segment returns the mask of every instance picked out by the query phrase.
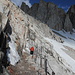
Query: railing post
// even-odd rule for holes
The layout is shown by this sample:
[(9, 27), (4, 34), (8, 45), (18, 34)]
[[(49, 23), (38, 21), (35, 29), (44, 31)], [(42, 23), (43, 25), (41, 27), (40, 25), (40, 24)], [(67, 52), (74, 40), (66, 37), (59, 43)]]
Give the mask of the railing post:
[(47, 61), (46, 56), (44, 56), (45, 62), (45, 71), (46, 75), (47, 75)]
[(40, 66), (42, 69), (42, 46), (41, 48), (40, 59)]

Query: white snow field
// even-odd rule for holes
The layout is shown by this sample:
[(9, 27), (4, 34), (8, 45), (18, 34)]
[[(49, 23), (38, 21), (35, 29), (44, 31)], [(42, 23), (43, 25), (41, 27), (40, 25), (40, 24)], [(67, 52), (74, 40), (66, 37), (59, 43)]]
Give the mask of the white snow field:
[[(75, 59), (73, 57), (75, 57), (74, 51), (75, 52), (75, 32), (73, 32), (71, 35), (69, 32), (66, 32), (66, 31), (64, 32), (63, 31), (56, 31), (56, 30), (53, 30), (54, 32), (57, 33), (57, 35), (59, 35), (64, 41), (63, 43), (60, 43), (52, 39), (49, 39), (49, 38), (45, 38), (45, 40), (49, 41), (53, 46), (53, 49), (59, 54), (62, 59), (66, 60), (62, 63), (70, 69), (75, 73), (75, 66), (74, 66), (75, 65)], [(64, 46), (69, 47), (69, 48), (65, 48)], [(69, 52), (70, 49), (72, 49), (72, 51)], [(62, 36), (64, 36), (63, 38)], [(65, 39), (64, 37), (66, 37)], [(66, 61), (66, 64), (65, 64)], [(74, 31), (75, 31), (75, 30)], [(69, 53), (68, 52), (69, 52)]]

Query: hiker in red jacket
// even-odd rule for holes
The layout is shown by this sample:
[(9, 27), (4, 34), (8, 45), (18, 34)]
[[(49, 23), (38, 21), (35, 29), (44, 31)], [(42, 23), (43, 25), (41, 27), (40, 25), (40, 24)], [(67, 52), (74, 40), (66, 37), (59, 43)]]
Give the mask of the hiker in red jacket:
[(32, 56), (33, 59), (34, 47), (31, 47), (30, 49), (30, 53)]

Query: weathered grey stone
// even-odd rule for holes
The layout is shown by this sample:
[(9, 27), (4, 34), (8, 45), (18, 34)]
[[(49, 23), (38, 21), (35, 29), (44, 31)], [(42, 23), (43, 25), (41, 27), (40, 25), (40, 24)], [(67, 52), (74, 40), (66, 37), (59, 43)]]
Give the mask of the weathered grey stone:
[(48, 9), (47, 8), (49, 17), (50, 15), (57, 14), (58, 13), (58, 9), (57, 5), (56, 5), (53, 3), (49, 2), (47, 5)]
[(29, 36), (31, 40), (35, 40), (36, 36), (35, 35), (35, 31), (34, 33), (31, 29), (30, 32), (29, 30), (30, 34)]
[(75, 14), (75, 5), (73, 5), (69, 8), (68, 13), (70, 13), (71, 12)]
[(62, 23), (59, 16), (55, 14), (53, 15), (51, 15), (51, 16), (47, 22), (47, 23), (49, 27), (57, 30), (61, 30), (62, 28)]
[(35, 5), (34, 3), (28, 12), (28, 14), (34, 17), (35, 19), (38, 11), (39, 4), (37, 3), (35, 3)]
[(64, 24), (66, 15), (65, 11), (61, 8), (58, 8), (58, 14), (62, 23), (62, 30), (64, 28)]
[(63, 9), (58, 8), (57, 5), (54, 4), (49, 2), (48, 5), (48, 11), (47, 22), (48, 26), (54, 29), (59, 30), (63, 29), (63, 25), (65, 13)]
[[(57, 30), (61, 30), (64, 29), (64, 24), (65, 26), (64, 22), (65, 24), (65, 18), (66, 14), (63, 9), (56, 7), (58, 6), (50, 2), (48, 2), (48, 3), (42, 0), (40, 0), (40, 3), (35, 3), (37, 4), (31, 5), (33, 6), (29, 9), (27, 5), (26, 6), (24, 2), (22, 5), (22, 8), (21, 9), (30, 15), (44, 23), (46, 23), (49, 27)], [(70, 19), (72, 23), (72, 27), (75, 28), (75, 20), (74, 22), (75, 18), (75, 5), (74, 5), (72, 6), (71, 6), (68, 12)], [(66, 28), (66, 30), (67, 30), (67, 29)]]
[(67, 14), (65, 19), (64, 28), (66, 31), (72, 31), (72, 27), (73, 29), (72, 24), (71, 22), (68, 14)]
[(6, 25), (8, 18), (8, 16), (7, 18), (4, 14), (0, 12), (0, 31), (4, 29)]
[(2, 15), (2, 31), (5, 27), (8, 19), (8, 17), (3, 14)]
[(41, 0), (40, 1), (37, 13), (36, 18), (41, 21), (45, 23), (47, 15), (47, 3), (45, 1)]
[[(44, 23), (46, 23), (49, 27), (54, 29), (59, 30), (63, 29), (63, 26), (65, 18), (65, 14), (64, 10), (57, 7), (58, 6), (50, 2), (48, 2), (48, 3), (43, 0), (40, 0), (40, 3), (36, 3), (33, 5), (32, 6), (30, 9), (27, 13), (37, 19)], [(24, 11), (26, 7), (22, 9)]]
[(70, 19), (72, 23), (73, 28), (75, 29), (75, 5), (72, 5), (69, 9), (67, 13), (69, 14)]
[(22, 1), (21, 9), (26, 13), (28, 13), (29, 9), (28, 5), (27, 5), (23, 2)]

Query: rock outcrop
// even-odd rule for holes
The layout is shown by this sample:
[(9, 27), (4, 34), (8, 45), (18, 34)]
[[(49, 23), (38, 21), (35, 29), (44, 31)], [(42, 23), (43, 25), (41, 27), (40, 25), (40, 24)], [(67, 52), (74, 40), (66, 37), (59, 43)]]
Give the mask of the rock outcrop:
[[(32, 6), (27, 13), (32, 16), (36, 19), (41, 21), (42, 22), (46, 24), (51, 28), (58, 30), (62, 30), (63, 28), (64, 21), (65, 17), (65, 13), (63, 9), (58, 8), (57, 5), (54, 4), (49, 2), (48, 3), (42, 0), (40, 0), (40, 1), (39, 5), (38, 3), (36, 3), (33, 5)], [(26, 12), (23, 8), (22, 10), (25, 12)], [(25, 6), (24, 8), (26, 8)], [(24, 3), (24, 5), (25, 5), (25, 4)], [(22, 6), (21, 5), (21, 7), (22, 7)]]
[(29, 7), (23, 2), (22, 1), (21, 9), (26, 13), (29, 11)]
[(73, 27), (75, 30), (75, 5), (72, 5), (69, 9), (67, 13), (69, 14), (69, 17), (71, 21)]
[(65, 19), (64, 28), (67, 32), (70, 31), (72, 32), (72, 27), (73, 29), (71, 21), (68, 14), (67, 14)]
[[(61, 8), (58, 8), (58, 6), (50, 2), (45, 2), (44, 0), (40, 0), (40, 3), (36, 3), (33, 5), (32, 6), (29, 10), (28, 8), (29, 7), (25, 6), (24, 6), (22, 10), (32, 16), (36, 19), (41, 21), (42, 22), (46, 24), (51, 28), (55, 29), (56, 30), (62, 30), (63, 29), (69, 31), (71, 30), (72, 32), (73, 27), (75, 30), (75, 20), (74, 22), (75, 16), (75, 5), (71, 6), (68, 12), (67, 12), (69, 15), (72, 25), (71, 29), (70, 27), (69, 29), (70, 25), (67, 30), (65, 27), (66, 27), (65, 24), (65, 20), (66, 22), (68, 21), (64, 19), (66, 19), (66, 15), (67, 15), (65, 11)], [(25, 5), (25, 3), (23, 3), (21, 7), (21, 9), (23, 5)], [(27, 9), (28, 9), (28, 10), (24, 10)]]

